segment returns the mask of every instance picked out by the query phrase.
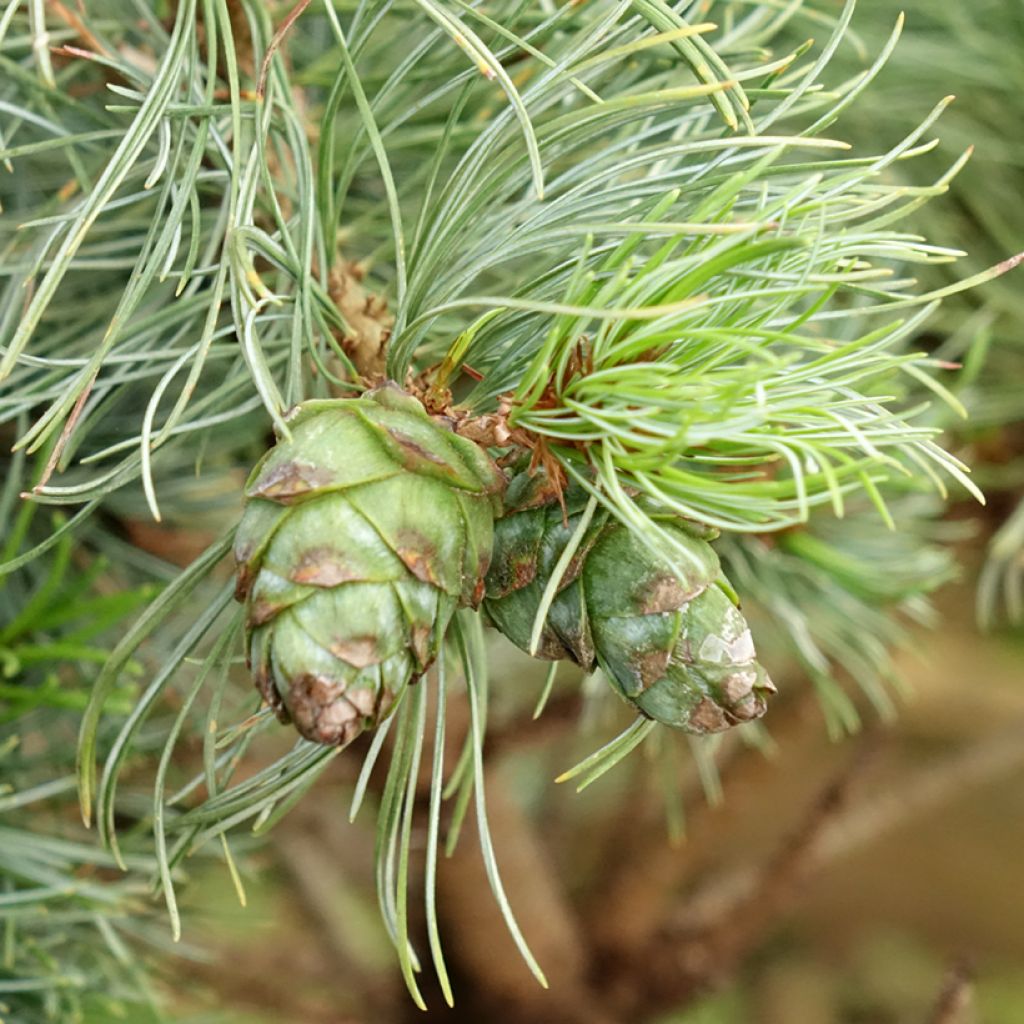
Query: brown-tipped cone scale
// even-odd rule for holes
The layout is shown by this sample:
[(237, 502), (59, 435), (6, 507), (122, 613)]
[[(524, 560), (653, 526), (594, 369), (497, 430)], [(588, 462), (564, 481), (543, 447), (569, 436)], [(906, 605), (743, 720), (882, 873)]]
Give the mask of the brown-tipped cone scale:
[(417, 400), (390, 383), (356, 398), (307, 402), (297, 407), (286, 423), (292, 437), (280, 440), (255, 467), (246, 485), (247, 505), (236, 535), (237, 595), (245, 604), (247, 655), (258, 688), (282, 721), (292, 720), (303, 737), (325, 744), (344, 744), (385, 717), (407, 685), (429, 669), (455, 609), (480, 603), (492, 549), (494, 516), (500, 509), (505, 479), (483, 449), (432, 419)]
[[(599, 666), (620, 695), (652, 720), (694, 733), (713, 733), (761, 717), (775, 688), (757, 659), (748, 625), (731, 597), (716, 554), (708, 541), (715, 533), (672, 516), (654, 517), (673, 542), (673, 560), (654, 555), (631, 530), (601, 510), (593, 518), (558, 586), (541, 631), (536, 656), (550, 660), (571, 659), (589, 672)], [(529, 653), (538, 610), (555, 566), (581, 522), (582, 502), (570, 494), (567, 522), (558, 503), (536, 504), (537, 480), (524, 474), (513, 479), (506, 499), (506, 515), (495, 524), (494, 554), (487, 580), (484, 608), (492, 623), (517, 646)]]

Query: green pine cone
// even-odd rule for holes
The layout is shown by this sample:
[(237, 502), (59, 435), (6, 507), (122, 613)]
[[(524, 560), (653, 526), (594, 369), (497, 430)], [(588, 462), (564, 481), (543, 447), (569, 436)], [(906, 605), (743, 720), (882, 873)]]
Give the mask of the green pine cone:
[[(659, 518), (659, 524), (673, 535), (682, 553), (674, 566), (653, 556), (629, 530), (605, 512), (597, 512), (562, 579), (541, 633), (537, 656), (551, 660), (570, 659), (589, 671), (600, 665), (616, 690), (645, 715), (661, 723), (696, 733), (717, 732), (761, 716), (775, 688), (756, 656), (748, 625), (730, 597), (715, 551), (708, 542), (713, 533), (673, 517)], [(567, 524), (558, 504), (534, 505), (537, 486), (524, 475), (516, 478), (508, 490), (507, 514), (496, 522), (494, 556), (487, 579), (484, 607), (492, 623), (521, 649), (528, 651), (541, 598), (555, 565), (580, 522), (582, 502), (578, 495), (570, 495)]]
[(500, 511), (504, 478), (483, 449), (434, 421), (416, 399), (391, 384), (355, 398), (304, 402), (287, 421), (293, 438), (278, 442), (255, 467), (246, 486), (247, 506), (236, 535), (237, 597), (245, 602), (248, 660), (258, 688), (282, 721), (292, 720), (303, 737), (325, 744), (344, 744), (379, 723), (406, 686), (429, 668), (455, 609), (480, 604), (492, 549), (494, 516)]

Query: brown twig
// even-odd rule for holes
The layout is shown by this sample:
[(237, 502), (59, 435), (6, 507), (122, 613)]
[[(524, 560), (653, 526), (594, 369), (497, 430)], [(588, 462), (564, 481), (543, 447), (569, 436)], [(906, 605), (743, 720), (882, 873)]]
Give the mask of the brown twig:
[(355, 261), (340, 259), (331, 269), (328, 280), (328, 291), (345, 324), (345, 331), (335, 331), (343, 350), (358, 374), (366, 383), (384, 380), (388, 344), (394, 319), (387, 313), (387, 301), (381, 296), (368, 291), (363, 285), (365, 269)]
[(272, 37), (265, 54), (259, 72), (256, 94), (261, 101), (264, 97), (267, 78), (271, 61), (275, 53), (279, 49), (284, 38), (294, 24), (310, 4), (311, 0), (299, 0), (286, 16)]
[(38, 481), (33, 487), (31, 492), (21, 494), (24, 499), (41, 492), (51, 477), (56, 468), (90, 395), (97, 376), (95, 371), (75, 404), (63, 427), (60, 435), (48, 459), (45, 467)]
[[(819, 871), (826, 865), (870, 844), (916, 817), (935, 809), (967, 790), (1005, 776), (1024, 765), (1024, 747), (1019, 740), (1024, 723), (1018, 722), (996, 736), (987, 735), (936, 763), (903, 775), (899, 787), (866, 796), (846, 806), (842, 813), (831, 815), (807, 854), (804, 872)], [(691, 936), (694, 922), (723, 921), (757, 885), (759, 872), (743, 867), (706, 886), (684, 907), (673, 916), (673, 925), (660, 935), (660, 945), (652, 943), (654, 949), (676, 946), (677, 954), (681, 946), (665, 936)], [(671, 992), (665, 991), (662, 998), (671, 998)]]
[(877, 747), (873, 736), (861, 743), (851, 759), (817, 796), (796, 828), (782, 844), (764, 868), (755, 876), (754, 883), (736, 903), (718, 917), (696, 941), (705, 963), (693, 979), (697, 987), (729, 974), (796, 894), (800, 883), (812, 869), (816, 852), (828, 827), (846, 811), (854, 783), (863, 773)]
[[(656, 800), (647, 823), (639, 821), (637, 802), (631, 797), (628, 806), (628, 827), (616, 831), (616, 848), (607, 859), (610, 868), (587, 915), (587, 928), (599, 963), (614, 961), (630, 950), (647, 946), (665, 922), (666, 910), (675, 904), (676, 896), (701, 863), (703, 854), (717, 849), (722, 833), (750, 800), (757, 798), (770, 764), (759, 749), (737, 745), (729, 759), (719, 763), (726, 797), (720, 807), (710, 806), (698, 790), (687, 803), (687, 840), (681, 847), (670, 843), (666, 836), (663, 810)], [(817, 709), (812, 695), (808, 694), (772, 709), (771, 734), (781, 749), (786, 749), (810, 727), (817, 727)]]
[(96, 53), (108, 57), (112, 56), (103, 43), (88, 27), (79, 15), (59, 0), (47, 0), (47, 7), (69, 26), (87, 46)]
[(655, 935), (650, 943), (634, 952), (635, 963), (644, 969), (644, 985), (614, 986), (611, 994), (631, 1012), (636, 1012), (640, 1001), (645, 1013), (658, 1008), (676, 1006), (730, 978), (745, 955), (754, 947), (798, 893), (800, 885), (815, 866), (815, 854), (828, 827), (846, 811), (854, 783), (860, 778), (877, 745), (873, 739), (861, 742), (855, 754), (818, 795), (790, 835), (782, 843), (764, 867), (755, 872), (745, 890), (720, 906), (717, 913), (697, 927), (685, 925), (682, 934), (668, 929)]

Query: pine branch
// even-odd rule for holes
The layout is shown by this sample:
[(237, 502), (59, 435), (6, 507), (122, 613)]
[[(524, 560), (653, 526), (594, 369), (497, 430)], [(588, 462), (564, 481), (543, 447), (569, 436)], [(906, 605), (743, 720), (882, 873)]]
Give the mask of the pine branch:
[[(616, 837), (617, 850), (608, 852), (609, 868), (600, 886), (600, 897), (587, 911), (587, 927), (598, 966), (619, 962), (633, 950), (650, 947), (665, 924), (665, 911), (707, 857), (714, 855), (716, 841), (724, 824), (743, 811), (743, 807), (769, 767), (762, 750), (742, 744), (719, 758), (721, 797), (715, 804), (702, 795), (688, 802), (685, 839), (676, 843), (667, 841), (661, 807), (646, 825), (632, 812), (622, 838)], [(772, 717), (772, 739), (784, 751), (807, 732), (814, 701), (805, 694), (776, 709)], [(643, 872), (636, 871), (636, 864), (646, 865)]]
[[(949, 754), (921, 767), (902, 779), (898, 792), (870, 793), (852, 803), (842, 819), (826, 829), (812, 858), (814, 870), (818, 870), (858, 849), (862, 849), (912, 820), (944, 805), (959, 795), (1008, 776), (1019, 768), (1024, 757), (1014, 739), (1019, 722), (994, 737), (989, 736), (966, 743)], [(693, 921), (716, 920), (756, 883), (757, 871), (742, 867), (705, 886), (670, 922), (668, 928), (678, 933), (687, 932)]]
[[(1, 571), (24, 567), (105, 516), (137, 516), (191, 523), (198, 506), (222, 537), (153, 600), (109, 656), (83, 715), (79, 756), (82, 808), (118, 859), (119, 776), (152, 727), (162, 741), (150, 804), (132, 816), (156, 835), (156, 878), (177, 930), (175, 883), (184, 857), (211, 841), (245, 822), (262, 834), (289, 812), (341, 749), (306, 741), (245, 777), (238, 770), (272, 722), (234, 682), (242, 648), (268, 705), (314, 740), (346, 745), (362, 727), (377, 726), (353, 803), (356, 811), (380, 753), (388, 761), (376, 832), (378, 900), (408, 988), (420, 1005), (419, 956), (409, 941), (414, 812), (427, 751), (428, 684), (436, 712), (424, 878), (429, 953), (444, 996), (451, 998), (434, 897), (443, 798), (451, 799), (451, 846), (473, 802), (485, 875), (520, 954), (544, 982), (509, 905), (487, 819), (483, 762), (489, 683), (478, 614), (503, 480), (491, 457), (541, 466), (561, 499), (566, 484), (585, 494), (576, 540), (608, 522), (678, 578), (699, 553), (703, 576), (670, 610), (678, 616), (707, 593), (749, 676), (753, 648), (702, 524), (737, 535), (721, 545), (740, 590), (774, 613), (817, 683), (834, 729), (855, 724), (833, 674), (845, 665), (885, 714), (889, 645), (901, 637), (877, 601), (919, 613), (924, 593), (948, 573), (948, 561), (919, 535), (908, 495), (954, 481), (977, 496), (961, 459), (942, 448), (933, 397), (960, 408), (936, 376), (949, 364), (908, 346), (941, 300), (1011, 269), (1009, 261), (930, 289), (907, 275), (962, 255), (898, 227), (927, 200), (946, 192), (966, 157), (934, 172), (934, 184), (907, 186), (893, 176), (934, 148), (928, 136), (946, 101), (879, 155), (851, 154), (844, 140), (824, 135), (879, 72), (895, 45), (899, 24), (864, 73), (829, 87), (854, 4), (832, 19), (811, 8), (724, 4), (721, 29), (656, 0), (541, 9), (503, 0), (486, 10), (460, 0), (293, 7), (290, 14), (222, 0), (181, 0), (165, 25), (142, 3), (132, 19), (105, 2), (49, 28), (15, 2), (0, 19), (0, 105), (11, 118), (0, 151), (18, 174), (1, 178), (0, 428), (14, 425), (13, 450), (45, 458), (28, 504), (82, 506), (29, 552), (6, 551)], [(346, 576), (344, 559), (294, 569), (298, 546), (278, 564), (270, 539), (315, 498), (335, 501), (352, 479), (323, 478), (328, 468), (373, 484), (395, 475), (404, 496), (336, 516), (332, 529), (357, 519), (387, 542), (371, 575)], [(313, 593), (329, 605), (356, 578), (392, 610), (342, 644), (336, 630), (378, 607), (350, 598), (328, 636), (291, 617)], [(374, 435), (360, 445), (288, 455), (304, 421), (342, 408)], [(246, 623), (232, 609), (221, 566), (240, 507), (240, 476), (271, 443), (271, 426), (279, 442), (250, 478), (236, 552)], [(158, 649), (147, 687), (107, 741), (106, 706), (148, 644)], [(904, 508), (909, 525), (891, 544), (821, 524), (867, 503), (888, 526)], [(579, 769), (586, 785), (654, 731), (655, 722), (638, 719)], [(444, 764), (444, 707), (451, 691), (465, 693), (471, 721), (457, 764)], [(577, 552), (565, 546), (542, 588), (532, 651)], [(288, 673), (272, 620), (291, 621), (294, 647), (321, 659)], [(822, 48), (780, 45), (804, 20), (831, 29)], [(202, 769), (177, 775), (181, 742), (202, 733)], [(387, 450), (387, 472), (353, 455)], [(400, 388), (367, 391), (382, 369)], [(301, 709), (283, 675), (307, 685)], [(47, 35), (63, 50), (55, 63), (40, 42)], [(470, 522), (480, 494), (493, 506)], [(685, 651), (684, 679), (701, 654)], [(439, 557), (461, 537), (459, 559)], [(701, 620), (699, 636), (724, 641)]]
[(808, 874), (826, 831), (847, 812), (854, 784), (868, 765), (873, 744), (870, 738), (854, 754), (836, 777), (829, 781), (806, 810), (802, 819), (756, 875), (752, 885), (742, 897), (677, 947), (675, 957), (684, 970), (674, 983), (677, 993), (703, 990), (733, 975), (740, 961), (755, 945), (799, 890), (799, 885)]
[[(88, 424), (67, 418), (141, 385), (148, 427), (131, 442), (139, 451), (77, 485), (42, 487), (39, 497), (64, 502), (101, 494), (141, 474), (156, 513), (153, 449), (203, 435), (261, 402), (278, 422), (285, 406), (320, 386), (299, 369), (304, 336), (326, 382), (328, 356), (352, 372), (330, 329), (342, 319), (328, 294), (329, 238), (336, 236), (346, 189), (363, 232), (381, 215), (392, 222), (392, 239), (353, 238), (382, 270), (390, 249), (397, 275), (408, 261), (408, 286), (400, 283), (389, 368), (402, 380), (415, 350), (421, 365), (443, 354), (452, 313), (482, 304), (499, 310), (464, 355), (488, 375), (470, 404), (485, 404), (508, 385), (525, 405), (514, 414), (526, 427), (556, 441), (561, 458), (576, 459), (564, 443), (591, 437), (588, 459), (614, 502), (624, 483), (660, 496), (681, 511), (737, 528), (776, 528), (806, 516), (809, 507), (892, 473), (887, 446), (960, 470), (920, 431), (878, 406), (874, 382), (905, 373), (907, 358), (886, 352), (910, 328), (893, 319), (880, 332), (830, 339), (827, 324), (846, 314), (843, 294), (881, 315), (917, 303), (867, 260), (925, 262), (952, 257), (885, 228), (906, 192), (873, 184), (889, 164), (912, 155), (923, 127), (878, 161), (831, 159), (841, 142), (774, 133), (787, 118), (828, 120), (843, 95), (813, 92), (815, 74), (793, 73), (788, 58), (734, 71), (733, 79), (765, 77), (780, 91), (757, 90), (758, 134), (722, 139), (699, 89), (665, 89), (666, 51), (617, 14), (590, 23), (572, 10), (534, 26), (523, 12), (503, 24), (501, 54), (545, 52), (522, 94), (541, 161), (562, 171), (549, 183), (544, 204), (518, 196), (516, 170), (532, 160), (513, 107), (494, 115), (485, 85), (465, 69), (442, 88), (426, 92), (414, 72), (428, 58), (436, 82), (461, 59), (435, 30), (389, 74), (383, 34), (360, 28), (346, 45), (367, 70), (353, 124), (354, 143), (335, 187), (331, 146), (316, 153), (295, 132), (303, 116), (287, 84), (289, 75), (312, 89), (331, 84), (322, 74), (273, 59), (264, 115), (257, 117), (238, 81), (229, 86), (229, 106), (217, 106), (216, 20), (207, 9), (208, 55), (171, 33), (159, 87), (139, 109), (111, 185), (57, 218), (57, 231), (72, 247), (53, 265), (12, 337), (4, 365), (9, 374), (72, 267), (77, 249), (101, 210), (123, 210), (118, 254), (103, 265), (134, 268), (116, 309), (73, 318), (84, 360), (50, 366), (47, 340), (11, 380), (25, 400), (53, 402), (21, 442), (30, 446), (67, 428), (56, 469), (70, 468), (62, 453)], [(535, 407), (547, 363), (561, 364), (580, 336), (591, 335), (592, 373), (553, 382), (560, 401), (550, 410)], [(189, 230), (189, 253), (157, 335), (146, 331), (144, 313), (171, 298), (159, 286), (181, 259)], [(365, 206), (366, 160), (384, 167), (392, 192), (380, 206)], [(647, 429), (618, 426), (608, 401), (621, 393), (624, 409), (647, 408), (656, 418)], [(320, 132), (341, 127), (344, 68), (329, 93)], [(445, 121), (436, 105), (461, 87), (467, 90), (463, 120)], [(479, 301), (466, 292), (478, 281), (515, 285), (514, 292)], [(709, 455), (667, 470), (681, 446), (708, 450)], [(71, 134), (69, 158), (84, 160), (92, 142)], [(133, 179), (151, 187), (116, 201), (112, 194)], [(145, 237), (142, 263), (132, 251), (146, 223), (160, 226)], [(161, 190), (141, 157), (153, 145)], [(406, 260), (403, 221), (419, 224)], [(466, 130), (483, 111), (493, 118), (486, 132)], [(203, 404), (207, 364), (220, 383)], [(22, 230), (13, 241), (28, 256), (34, 234)], [(675, 424), (681, 411), (690, 408), (706, 423)], [(808, 147), (824, 157), (804, 162), (787, 154)], [(644, 451), (652, 465), (641, 477), (630, 467)], [(423, 149), (432, 153), (430, 182), (422, 182)], [(231, 322), (242, 343), (242, 359), (227, 341)], [(321, 209), (311, 208), (315, 159)], [(184, 94), (205, 82), (202, 105)], [(641, 71), (622, 66), (623, 44)], [(266, 283), (254, 260), (276, 269)], [(313, 259), (315, 276), (302, 269), (302, 253)], [(686, 355), (667, 343), (689, 338)], [(191, 15), (187, 3), (178, 8), (179, 26)], [(522, 275), (541, 258), (540, 276)], [(168, 151), (182, 172), (171, 178)], [(32, 145), (19, 158), (48, 153)], [(861, 399), (841, 389), (866, 388)]]

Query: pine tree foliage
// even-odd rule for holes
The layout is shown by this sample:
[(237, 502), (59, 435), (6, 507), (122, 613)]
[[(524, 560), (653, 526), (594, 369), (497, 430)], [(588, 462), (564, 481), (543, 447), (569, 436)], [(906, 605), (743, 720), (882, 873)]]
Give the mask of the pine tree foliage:
[[(139, 1023), (160, 1020), (146, 962), (169, 947), (165, 928), (150, 908), (146, 875), (156, 867), (150, 843), (131, 840), (127, 860), (133, 874), (117, 878), (113, 856), (98, 847), (74, 820), (75, 782), (73, 750), (77, 721), (89, 698), (88, 684), (109, 654), (108, 638), (121, 622), (154, 596), (154, 586), (103, 587), (110, 568), (109, 559), (78, 545), (65, 533), (49, 555), (0, 577), (0, 906), (0, 1016), (26, 1024), (123, 1018), (130, 1012)], [(2, 550), (5, 563), (40, 532), (38, 520), (48, 518), (47, 510), (28, 502), (15, 509), (18, 490), (25, 486), (23, 456), (4, 462), (5, 484), (0, 501), (0, 517), (10, 525)], [(128, 675), (108, 702), (111, 713), (127, 713), (137, 692), (136, 680)]]
[[(8, 552), (0, 572), (23, 567), (143, 498), (153, 519), (224, 524), (240, 514), (241, 476), (276, 437), (290, 440), (289, 411), (302, 401), (356, 396), (383, 375), (483, 430), (495, 456), (529, 449), (664, 559), (682, 554), (665, 515), (726, 532), (720, 551), (740, 595), (765, 606), (818, 684), (833, 726), (853, 727), (854, 707), (834, 678), (844, 664), (881, 709), (889, 708), (887, 628), (864, 648), (857, 633), (884, 620), (877, 601), (910, 607), (949, 572), (947, 559), (899, 516), (950, 485), (977, 494), (963, 463), (941, 447), (930, 399), (956, 402), (935, 378), (942, 361), (907, 346), (943, 297), (996, 276), (997, 266), (931, 289), (916, 285), (914, 270), (952, 262), (962, 253), (903, 229), (904, 218), (949, 187), (963, 157), (926, 183), (909, 169), (936, 145), (930, 134), (947, 101), (882, 153), (849, 149), (841, 120), (897, 46), (899, 24), (862, 71), (845, 78), (831, 67), (855, 12), (798, 3), (598, 1), (560, 6), (430, 0), (279, 7), (228, 0), (180, 0), (166, 9), (138, 0), (104, 0), (84, 10), (11, 0), (0, 17), (1, 202), (0, 421), (16, 451), (46, 456), (30, 502), (70, 508), (69, 517), (26, 553)], [(81, 720), (78, 767), (82, 808), (119, 864), (132, 866), (115, 830), (121, 771), (172, 692), (176, 713), (164, 724), (149, 819), (157, 840), (156, 882), (179, 929), (174, 877), (186, 855), (247, 822), (259, 834), (283, 817), (340, 750), (306, 742), (238, 782), (240, 759), (273, 724), (269, 708), (235, 716), (243, 623), (221, 566), (233, 542), (230, 529), (144, 607), (103, 666)], [(461, 609), (439, 647), (436, 671), (408, 691), (374, 735), (352, 805), (358, 811), (382, 753), (387, 761), (377, 820), (380, 905), (414, 998), (419, 960), (408, 936), (412, 826), (421, 761), (431, 758), (425, 873), (429, 956), (450, 1001), (433, 896), (443, 802), (449, 801), (451, 845), (472, 800), (489, 879), (522, 953), (542, 981), (505, 898), (487, 823), (481, 751), (487, 723), (488, 681), (480, 615)], [(445, 700), (456, 688), (467, 696), (472, 728), (454, 773), (444, 776)], [(652, 722), (641, 720), (567, 775), (589, 783), (652, 733)], [(152, 648), (161, 652), (127, 716), (110, 717), (127, 667)], [(177, 745), (186, 735), (202, 736), (202, 771), (178, 780)], [(883, 562), (892, 582), (879, 595), (874, 568)]]
[[(973, 151), (950, 202), (927, 204), (913, 214), (912, 225), (930, 237), (972, 237), (971, 251), (960, 266), (969, 272), (1013, 259), (1024, 247), (1024, 221), (1017, 198), (1024, 187), (1024, 153), (1020, 145), (1024, 123), (1017, 99), (1024, 84), (1024, 68), (1017, 56), (1024, 45), (1024, 11), (1011, 0), (988, 0), (968, 7), (916, 1), (903, 5), (911, 28), (895, 54), (895, 60), (876, 84), (877, 103), (852, 110), (848, 128), (855, 138), (898, 137), (913, 126), (913, 107), (952, 87), (958, 96), (943, 119), (942, 148), (923, 159), (937, 169), (944, 153), (969, 146)], [(1023, 408), (1016, 384), (1024, 367), (1024, 304), (1017, 274), (994, 279), (986, 288), (964, 292), (944, 305), (942, 319), (928, 325), (934, 356), (964, 365), (948, 382), (970, 413), (968, 422), (948, 425), (972, 456), (979, 482), (989, 496), (1001, 495), (998, 507), (1009, 505), (991, 539), (988, 558), (979, 583), (978, 608), (980, 621), (991, 626), (1003, 617), (1024, 622), (1024, 508), (1021, 496), (1024, 476), (1019, 437)], [(877, 32), (888, 5), (875, 0), (862, 6), (863, 46), (870, 48), (881, 41)], [(935, 265), (927, 280), (939, 287), (956, 279), (949, 266)]]

